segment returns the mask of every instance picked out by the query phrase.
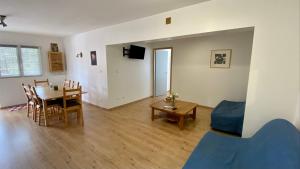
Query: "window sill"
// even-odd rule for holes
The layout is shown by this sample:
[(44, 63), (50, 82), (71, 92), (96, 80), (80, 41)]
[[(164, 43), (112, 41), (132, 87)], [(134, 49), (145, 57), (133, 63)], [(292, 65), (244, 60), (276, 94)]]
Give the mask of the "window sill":
[(4, 77), (0, 77), (0, 79), (5, 79), (18, 78), (25, 78), (36, 77), (40, 77), (44, 75), (30, 75), (28, 76), (16, 76)]

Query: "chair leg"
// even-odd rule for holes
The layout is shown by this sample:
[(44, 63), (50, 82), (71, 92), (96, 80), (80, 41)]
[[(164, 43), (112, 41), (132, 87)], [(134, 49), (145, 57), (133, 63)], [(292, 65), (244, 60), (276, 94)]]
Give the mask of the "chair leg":
[(32, 108), (31, 107), (32, 111), (31, 109), (32, 118), (35, 122), (35, 106), (34, 105), (31, 106)]
[(30, 107), (29, 106), (29, 102), (27, 102), (27, 117), (29, 117)]
[(80, 115), (80, 111), (78, 109), (76, 112), (77, 124), (80, 124), (81, 119), (80, 121), (81, 118)]
[(59, 121), (63, 119), (62, 116), (62, 110), (59, 106), (58, 109), (58, 119)]
[(58, 109), (59, 115), (59, 120), (64, 120), (64, 113), (63, 108), (59, 107)]
[(32, 113), (33, 111), (34, 121), (37, 122), (37, 110), (35, 106), (32, 107), (33, 110)]
[(79, 110), (80, 118), (80, 125), (83, 126), (84, 126), (84, 122), (83, 113), (82, 109)]
[(52, 109), (54, 109), (54, 114), (56, 118), (57, 116), (59, 121), (60, 120), (60, 116), (58, 115), (60, 115), (59, 110), (59, 108), (60, 107), (56, 106)]
[(61, 107), (57, 107), (57, 112), (59, 122), (61, 119), (62, 121), (62, 111)]
[(78, 110), (76, 111), (77, 115), (77, 123), (82, 126), (83, 126), (83, 120), (82, 111), (80, 110)]
[(64, 110), (64, 118), (65, 128), (68, 124), (68, 114), (66, 110)]
[(41, 114), (41, 109), (38, 109), (39, 115), (38, 119), (39, 127), (41, 124), (41, 118), (42, 112)]

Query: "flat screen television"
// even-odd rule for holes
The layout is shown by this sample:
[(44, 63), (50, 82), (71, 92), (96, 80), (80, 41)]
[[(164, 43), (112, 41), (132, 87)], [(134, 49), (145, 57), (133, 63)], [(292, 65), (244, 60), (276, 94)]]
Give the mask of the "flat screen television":
[(143, 47), (132, 45), (131, 44), (129, 51), (129, 58), (136, 59), (144, 59), (145, 52), (145, 48)]

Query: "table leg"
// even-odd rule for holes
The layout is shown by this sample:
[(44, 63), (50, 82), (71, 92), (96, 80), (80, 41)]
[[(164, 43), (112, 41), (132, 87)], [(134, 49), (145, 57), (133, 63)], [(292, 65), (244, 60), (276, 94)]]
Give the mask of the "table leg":
[(184, 116), (180, 116), (179, 119), (178, 125), (179, 125), (180, 130), (183, 130), (184, 126)]
[(155, 111), (153, 107), (152, 109), (151, 118), (153, 122), (154, 120), (154, 119), (155, 113), (154, 115)]
[(43, 105), (43, 109), (44, 117), (45, 126), (47, 127), (47, 101), (45, 100), (42, 101)]
[(193, 120), (196, 120), (196, 114), (197, 110), (196, 106), (193, 110), (193, 112), (192, 116)]

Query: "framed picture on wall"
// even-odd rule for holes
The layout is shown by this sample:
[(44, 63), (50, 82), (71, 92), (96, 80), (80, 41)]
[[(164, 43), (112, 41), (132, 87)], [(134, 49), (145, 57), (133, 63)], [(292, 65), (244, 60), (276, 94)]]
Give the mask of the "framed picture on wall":
[(213, 50), (211, 51), (210, 66), (212, 68), (230, 68), (231, 58), (232, 50), (230, 49), (219, 49), (217, 50)]
[(54, 52), (59, 52), (58, 45), (57, 43), (52, 43), (50, 45), (51, 47), (51, 51)]
[(90, 52), (91, 56), (91, 65), (97, 65), (97, 60), (96, 51), (92, 51)]

